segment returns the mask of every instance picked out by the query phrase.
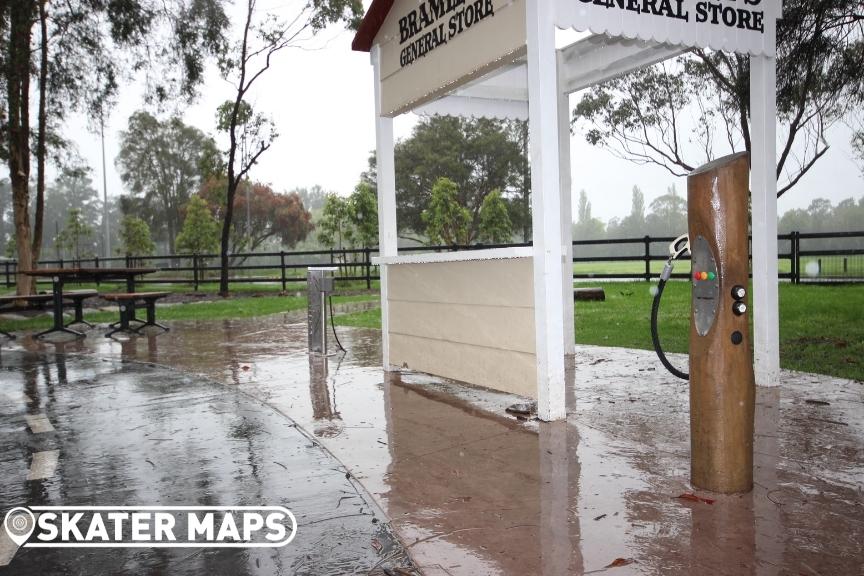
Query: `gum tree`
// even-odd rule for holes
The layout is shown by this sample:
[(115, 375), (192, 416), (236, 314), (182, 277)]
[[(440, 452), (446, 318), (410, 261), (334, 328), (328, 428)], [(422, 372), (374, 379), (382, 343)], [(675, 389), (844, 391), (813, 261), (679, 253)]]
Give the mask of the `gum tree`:
[(470, 232), (471, 214), (469, 210), (460, 204), (458, 195), (459, 191), (457, 184), (445, 176), (437, 180), (432, 188), (431, 195), (427, 208), (422, 212), (421, 217), (425, 227), (425, 231), (429, 244), (451, 246), (466, 245), (470, 243)]
[(864, 175), (864, 131), (858, 131), (853, 135), (852, 142), (852, 146), (861, 167), (862, 175)]
[[(751, 151), (748, 56), (696, 49), (672, 62), (641, 70), (592, 88), (582, 97), (574, 113), (574, 123), (591, 144), (603, 147), (619, 157), (638, 164), (656, 164), (677, 176), (684, 176), (703, 162), (712, 159), (720, 151)], [(864, 101), (864, 4), (859, 0), (786, 0), (777, 33), (777, 102), (780, 144), (776, 169), (779, 183), (778, 197), (792, 188), (830, 149), (825, 136), (830, 127), (843, 120)], [(695, 122), (686, 121), (695, 115)]]
[(218, 245), (219, 224), (212, 215), (205, 200), (197, 195), (193, 195), (186, 206), (186, 213), (181, 232), (177, 237), (177, 248), (182, 252), (188, 254), (209, 254), (215, 251)]
[(234, 97), (219, 107), (218, 118), (220, 128), (228, 134), (226, 208), (223, 219), (220, 246), (220, 295), (229, 295), (229, 254), (234, 212), (234, 202), (238, 188), (258, 160), (270, 147), (277, 134), (270, 119), (253, 111), (247, 101), (250, 91), (256, 83), (272, 66), (277, 55), (288, 48), (303, 46), (315, 34), (331, 24), (345, 22), (350, 28), (358, 25), (363, 12), (362, 0), (309, 0), (302, 5), (294, 16), (286, 20), (275, 14), (258, 11), (257, 0), (246, 0), (244, 18), (239, 30), (239, 38), (222, 53), (219, 60), (221, 74), (234, 86)]
[(125, 215), (121, 221), (119, 234), (121, 245), (117, 250), (120, 255), (133, 257), (152, 255), (155, 251), (155, 245), (152, 239), (149, 226), (142, 219), (129, 215)]
[(169, 252), (174, 252), (175, 240), (181, 225), (181, 210), (202, 183), (202, 165), (206, 163), (209, 151), (214, 145), (210, 137), (197, 128), (187, 125), (178, 117), (160, 120), (146, 111), (138, 111), (130, 116), (127, 130), (120, 132), (120, 151), (116, 159), (122, 180), (134, 194), (142, 197), (147, 208), (140, 213), (154, 215), (149, 225), (163, 227)]
[(496, 190), (486, 196), (483, 201), (480, 212), (479, 239), (482, 241), (494, 244), (505, 243), (512, 241), (513, 228), (507, 205), (501, 196), (500, 191)]
[[(422, 120), (415, 126), (410, 137), (398, 143), (395, 147), (397, 210), (401, 236), (406, 237), (405, 230), (421, 233), (427, 228), (421, 214), (429, 206), (433, 189), (440, 178), (445, 177), (456, 186), (458, 203), (470, 212), (470, 236), (476, 236), (479, 230), (481, 208), (486, 197), (497, 189), (506, 197), (510, 191), (521, 190), (525, 184), (525, 157), (523, 153), (523, 134), (502, 121), (482, 118), (466, 119), (449, 116), (434, 116)], [(529, 198), (519, 191), (521, 197), (516, 199), (516, 209), (510, 215), (521, 224), (530, 212), (525, 206)], [(374, 168), (370, 160), (370, 172), (364, 179), (374, 179)]]
[(71, 254), (75, 260), (79, 261), (83, 257), (89, 256), (92, 252), (87, 248), (93, 233), (93, 228), (85, 222), (79, 209), (73, 209), (69, 211), (65, 227), (55, 239), (55, 244), (63, 250)]
[(354, 236), (353, 219), (351, 205), (348, 199), (341, 197), (334, 193), (330, 193), (326, 197), (320, 218), (317, 224), (318, 240), (323, 244), (333, 249), (341, 250), (348, 247), (353, 246)]
[[(292, 248), (305, 239), (312, 229), (311, 215), (296, 192), (278, 193), (265, 183), (247, 181), (241, 183), (240, 192), (235, 198), (234, 212), (242, 216), (234, 221), (231, 245), (232, 252), (255, 252), (266, 242), (277, 239), (282, 246)], [(224, 179), (213, 178), (204, 184), (199, 194), (207, 203), (212, 214), (221, 220), (225, 211), (225, 198), (226, 184)]]

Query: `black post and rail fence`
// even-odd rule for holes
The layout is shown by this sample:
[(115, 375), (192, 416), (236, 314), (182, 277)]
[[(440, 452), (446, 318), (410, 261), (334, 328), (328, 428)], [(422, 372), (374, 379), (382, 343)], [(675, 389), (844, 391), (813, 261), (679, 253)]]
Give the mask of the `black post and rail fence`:
[[(357, 282), (368, 290), (379, 277), (378, 267), (372, 262), (378, 248), (365, 247), (345, 249), (232, 254), (230, 269), (230, 284), (276, 284), (285, 292), (292, 285), (306, 282), (306, 268), (312, 266), (333, 266), (338, 268), (337, 279), (341, 282)], [(794, 233), (778, 235), (779, 279), (796, 284), (809, 283), (864, 283), (864, 231), (831, 233)], [(614, 280), (651, 281), (657, 279), (668, 256), (668, 246), (675, 238), (643, 236), (638, 238), (591, 240), (577, 240), (573, 242), (573, 279), (581, 281), (610, 281)], [(40, 268), (109, 267), (141, 267), (155, 268), (160, 271), (148, 276), (145, 283), (185, 285), (196, 291), (219, 282), (218, 254), (175, 254), (171, 255), (45, 260), (40, 262)], [(400, 254), (525, 247), (532, 244), (511, 244), (458, 246), (422, 246), (400, 247)], [(6, 289), (12, 289), (16, 284), (17, 263), (13, 260), (1, 260), (0, 269)], [(677, 266), (672, 278), (689, 278), (689, 264), (685, 258)]]

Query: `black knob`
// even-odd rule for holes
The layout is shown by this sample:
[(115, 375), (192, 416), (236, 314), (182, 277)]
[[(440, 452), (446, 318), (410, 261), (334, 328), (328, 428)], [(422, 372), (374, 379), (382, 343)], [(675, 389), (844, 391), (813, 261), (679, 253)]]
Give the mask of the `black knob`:
[(743, 300), (746, 296), (746, 290), (743, 286), (737, 285), (732, 288), (732, 298), (737, 301)]
[(736, 316), (740, 316), (746, 313), (747, 309), (747, 305), (743, 302), (736, 302), (733, 306), (733, 312)]
[(743, 341), (743, 334), (738, 331), (734, 331), (731, 336), (731, 340), (734, 345), (740, 345)]

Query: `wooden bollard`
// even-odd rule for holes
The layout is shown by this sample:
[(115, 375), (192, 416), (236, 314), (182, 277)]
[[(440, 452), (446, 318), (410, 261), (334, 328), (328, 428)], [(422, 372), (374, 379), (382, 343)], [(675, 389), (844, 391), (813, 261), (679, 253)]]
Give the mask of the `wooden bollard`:
[(718, 159), (696, 170), (688, 177), (688, 201), (689, 231), (693, 277), (690, 353), (691, 481), (695, 487), (721, 493), (747, 492), (753, 488), (753, 456), (755, 385), (748, 322), (750, 312), (747, 297), (749, 273), (748, 230), (749, 161), (746, 152)]

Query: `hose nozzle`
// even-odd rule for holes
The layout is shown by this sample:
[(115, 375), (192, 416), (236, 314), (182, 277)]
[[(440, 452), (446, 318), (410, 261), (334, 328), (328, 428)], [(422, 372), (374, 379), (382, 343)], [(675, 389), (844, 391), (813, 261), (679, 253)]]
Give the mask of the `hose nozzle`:
[(668, 281), (670, 279), (674, 268), (673, 259), (670, 258), (666, 263), (659, 279), (664, 282)]

